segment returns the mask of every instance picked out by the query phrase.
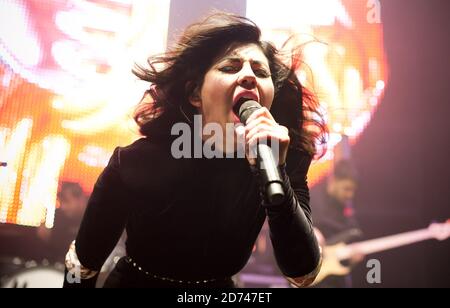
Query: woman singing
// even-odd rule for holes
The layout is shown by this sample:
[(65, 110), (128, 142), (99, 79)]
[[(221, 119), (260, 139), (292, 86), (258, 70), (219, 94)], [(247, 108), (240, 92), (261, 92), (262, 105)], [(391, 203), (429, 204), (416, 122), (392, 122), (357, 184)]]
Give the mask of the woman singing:
[[(218, 12), (187, 28), (175, 46), (163, 55), (149, 58), (149, 67), (135, 67), (134, 74), (152, 84), (135, 111), (135, 119), (144, 137), (125, 147), (117, 147), (95, 185), (76, 239), (71, 246), (66, 258), (66, 267), (71, 274), (79, 274), (81, 281), (73, 283), (66, 278), (65, 287), (93, 286), (100, 269), (125, 228), (127, 232), (126, 256), (121, 259), (106, 281), (105, 287), (234, 287), (231, 277), (242, 269), (250, 257), (254, 243), (267, 216), (275, 256), (280, 270), (293, 285), (302, 286), (310, 285), (320, 269), (321, 255), (313, 230), (306, 177), (312, 159), (317, 152), (316, 147), (326, 132), (315, 100), (300, 83), (295, 73), (300, 63), (299, 58), (293, 53), (288, 62), (272, 44), (260, 40), (260, 29), (247, 18)], [(278, 144), (278, 169), (285, 195), (281, 203), (273, 205), (266, 198), (259, 168), (249, 149), (264, 139)], [(205, 129), (210, 123), (222, 133), (213, 148), (222, 154), (211, 158), (194, 152), (196, 145), (205, 146), (213, 134)], [(254, 100), (263, 107), (254, 111), (243, 126), (238, 127), (239, 119), (232, 108), (244, 100)], [(192, 127), (192, 134), (185, 136), (189, 142), (180, 145), (179, 131), (173, 127)], [(240, 144), (239, 135), (243, 141), (245, 155), (236, 158)], [(195, 124), (200, 123), (200, 142), (196, 144)], [(237, 129), (229, 130), (229, 124), (235, 125)], [(179, 156), (180, 152), (193, 154)]]

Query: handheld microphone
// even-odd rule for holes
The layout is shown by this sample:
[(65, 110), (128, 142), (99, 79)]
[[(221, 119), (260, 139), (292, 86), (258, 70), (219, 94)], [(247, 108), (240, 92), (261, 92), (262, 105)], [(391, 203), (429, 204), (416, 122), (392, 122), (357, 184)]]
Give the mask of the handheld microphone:
[[(257, 153), (257, 165), (260, 171), (263, 186), (267, 199), (271, 205), (277, 205), (282, 203), (285, 198), (284, 190), (282, 184), (283, 182), (281, 177), (271, 149), (267, 144), (258, 144), (256, 149)], [(253, 100), (248, 100), (242, 103), (239, 103), (234, 106), (233, 110), (238, 116), (241, 122), (245, 124), (247, 120), (253, 112), (262, 107), (259, 103)]]

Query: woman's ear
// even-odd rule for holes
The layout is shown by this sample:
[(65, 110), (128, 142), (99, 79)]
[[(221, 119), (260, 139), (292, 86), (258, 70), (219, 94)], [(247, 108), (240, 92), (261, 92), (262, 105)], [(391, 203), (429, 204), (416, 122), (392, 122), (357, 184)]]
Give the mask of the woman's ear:
[(201, 98), (200, 91), (200, 87), (193, 82), (188, 82), (187, 86), (186, 84), (186, 89), (187, 93), (191, 93), (189, 95), (189, 102), (195, 107), (200, 108), (202, 103)]

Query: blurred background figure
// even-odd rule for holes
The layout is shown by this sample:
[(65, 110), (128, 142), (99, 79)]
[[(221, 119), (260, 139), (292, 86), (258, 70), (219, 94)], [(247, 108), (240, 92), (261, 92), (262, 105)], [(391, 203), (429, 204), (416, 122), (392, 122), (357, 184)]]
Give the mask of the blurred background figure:
[(65, 253), (71, 242), (76, 236), (86, 205), (88, 197), (83, 190), (80, 184), (72, 182), (63, 182), (60, 190), (57, 195), (59, 206), (56, 211), (55, 216), (55, 223), (53, 229), (48, 229), (43, 225), (37, 229), (37, 236), (41, 244), (41, 248), (37, 257), (40, 259), (46, 259), (52, 262), (59, 262), (63, 264)]
[[(323, 184), (312, 190), (311, 197), (311, 203), (316, 234), (322, 247), (326, 250), (328, 245), (334, 245), (338, 243), (349, 243), (361, 239), (362, 233), (354, 213), (353, 200), (357, 189), (358, 181), (357, 173), (355, 168), (349, 160), (341, 160), (335, 163), (334, 170)], [(318, 284), (318, 287), (351, 287), (351, 278), (348, 276), (330, 276)], [(353, 255), (348, 262), (353, 265), (363, 260), (364, 256), (358, 253)], [(325, 252), (324, 263), (328, 260)]]
[(0, 234), (1, 243), (0, 250), (0, 287), (26, 288), (33, 287), (59, 287), (63, 279), (63, 268), (65, 253), (70, 243), (76, 235), (86, 204), (88, 197), (78, 182), (61, 182), (57, 197), (57, 202), (53, 229), (49, 229), (42, 225), (38, 228), (7, 224), (3, 225)]

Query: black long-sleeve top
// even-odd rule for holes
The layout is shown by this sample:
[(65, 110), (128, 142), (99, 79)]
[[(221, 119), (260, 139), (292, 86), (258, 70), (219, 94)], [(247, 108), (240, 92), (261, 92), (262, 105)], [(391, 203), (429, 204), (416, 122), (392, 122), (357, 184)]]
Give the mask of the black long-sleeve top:
[(245, 158), (227, 159), (186, 158), (176, 159), (171, 155), (171, 143), (142, 138), (128, 146), (116, 148), (107, 166), (98, 178), (89, 201), (76, 241), (76, 251), (82, 266), (98, 271), (126, 227), (128, 238), (126, 244), (127, 254), (141, 266), (153, 274), (180, 279), (193, 280), (232, 276), (241, 270), (249, 258), (255, 241), (266, 217), (268, 218), (275, 255), (281, 271), (288, 277), (298, 277), (309, 273), (315, 269), (320, 259), (319, 250), (312, 228), (309, 198), (306, 176), (311, 160), (308, 154), (299, 151), (289, 150), (286, 168), (280, 168), (283, 176), (287, 197), (284, 203), (276, 207), (267, 208), (260, 192), (258, 176)]

